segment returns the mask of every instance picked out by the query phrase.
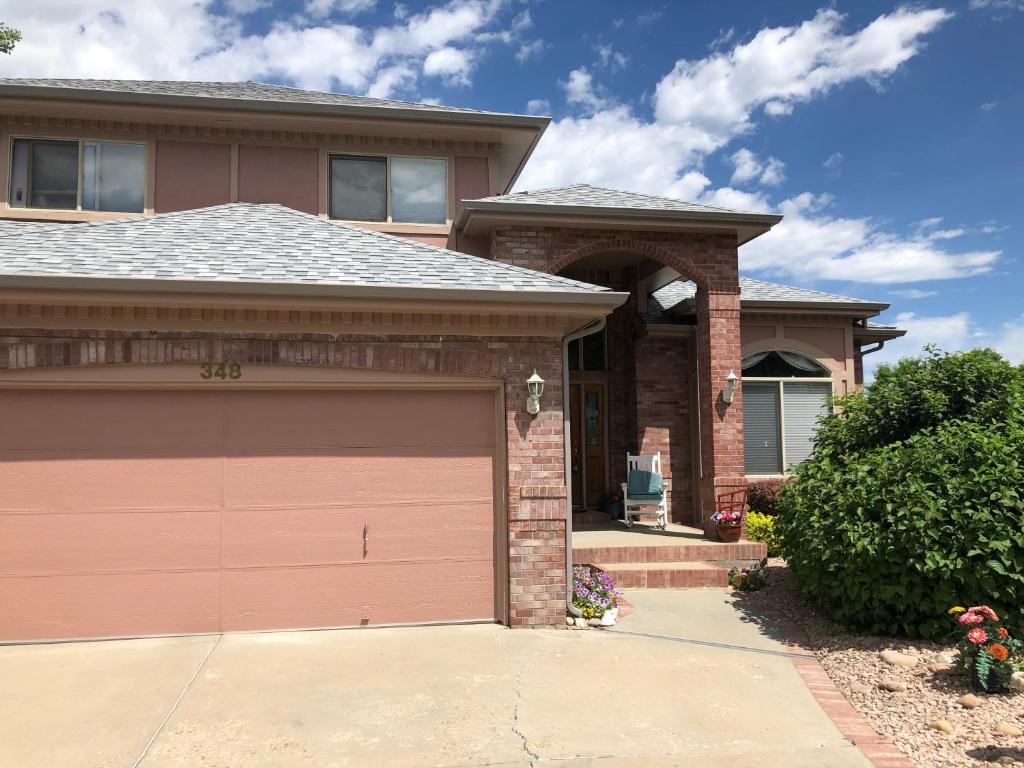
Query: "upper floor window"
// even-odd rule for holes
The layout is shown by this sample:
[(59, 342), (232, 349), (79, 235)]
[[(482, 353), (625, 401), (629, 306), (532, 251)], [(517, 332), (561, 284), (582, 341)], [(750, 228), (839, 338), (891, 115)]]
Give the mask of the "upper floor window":
[(9, 200), (11, 207), (120, 212), (143, 212), (145, 201), (146, 144), (81, 140), (13, 139), (12, 145), (11, 183)]
[(606, 337), (606, 332), (604, 328), (600, 331), (570, 342), (568, 348), (568, 355), (570, 371), (599, 372), (607, 371)]
[(782, 474), (790, 467), (807, 459), (812, 451), (819, 417), (827, 411), (829, 397), (832, 393), (831, 375), (827, 369), (812, 359), (791, 352), (771, 351), (749, 356), (742, 361), (743, 379), (744, 440), (745, 470), (748, 475), (769, 475)]
[(445, 224), (447, 217), (447, 169), (445, 160), (436, 158), (382, 157), (347, 155), (335, 155), (330, 158), (330, 214), (332, 218), (347, 220), (429, 224)]

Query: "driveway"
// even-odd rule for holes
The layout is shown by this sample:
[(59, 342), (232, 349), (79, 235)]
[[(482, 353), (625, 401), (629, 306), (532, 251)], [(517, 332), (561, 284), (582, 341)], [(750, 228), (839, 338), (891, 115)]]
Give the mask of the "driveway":
[(0, 765), (57, 768), (266, 768), (368, 766), (536, 766), (554, 760), (558, 766), (701, 767), (871, 768), (859, 750), (844, 739), (817, 704), (793, 667), (791, 651), (745, 619), (724, 590), (630, 591), (636, 610), (613, 631), (512, 631), (490, 625), (243, 634), (0, 648)]

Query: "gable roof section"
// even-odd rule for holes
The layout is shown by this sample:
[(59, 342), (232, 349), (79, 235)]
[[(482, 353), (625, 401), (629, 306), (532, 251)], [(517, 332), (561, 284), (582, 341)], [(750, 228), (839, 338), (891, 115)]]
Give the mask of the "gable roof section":
[[(741, 276), (739, 280), (740, 288), (741, 306), (745, 308), (771, 308), (775, 307), (810, 308), (833, 310), (852, 310), (872, 315), (890, 307), (887, 303), (873, 302), (799, 287), (789, 286)], [(693, 311), (693, 303), (696, 293), (695, 283), (679, 279), (652, 293), (648, 301), (648, 321), (666, 321), (670, 315), (688, 314)]]
[(468, 230), (475, 216), (485, 220), (489, 217), (587, 218), (622, 220), (655, 220), (666, 225), (705, 226), (736, 231), (740, 245), (767, 231), (782, 219), (781, 215), (739, 211), (669, 198), (611, 189), (585, 184), (575, 184), (570, 186), (529, 191), (462, 201), (463, 207), (455, 226), (460, 230)]
[(403, 117), (408, 113), (421, 118), (445, 119), (494, 124), (512, 124), (544, 127), (550, 118), (377, 98), (347, 94), (305, 90), (288, 86), (250, 81), (229, 82), (119, 80), (47, 78), (0, 78), (0, 96), (21, 96), (99, 101), (117, 101), (184, 106), (242, 108), (287, 111), (305, 111), (350, 114), (365, 113), (380, 116)]
[(237, 292), (263, 292), (371, 296), (423, 295), (424, 290), (447, 291), (445, 298), (481, 293), (510, 300), (540, 295), (566, 302), (619, 304), (622, 296), (600, 287), (562, 277), (553, 276), (327, 220), (274, 204), (233, 203), (208, 208), (107, 222), (31, 228), (23, 233), (0, 237), (0, 286)]

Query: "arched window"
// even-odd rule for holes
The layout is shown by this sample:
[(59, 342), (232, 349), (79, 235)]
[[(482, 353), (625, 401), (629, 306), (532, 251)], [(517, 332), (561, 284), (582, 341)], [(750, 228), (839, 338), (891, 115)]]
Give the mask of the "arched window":
[(807, 459), (812, 451), (818, 420), (828, 409), (828, 397), (832, 395), (831, 372), (817, 361), (802, 355), (782, 350), (773, 350), (750, 355), (742, 360), (744, 412), (745, 469), (748, 475), (783, 475), (790, 467)]

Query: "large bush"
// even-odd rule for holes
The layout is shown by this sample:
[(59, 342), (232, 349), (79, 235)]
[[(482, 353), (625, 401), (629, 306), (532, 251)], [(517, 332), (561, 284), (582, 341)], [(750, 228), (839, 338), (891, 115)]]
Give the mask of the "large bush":
[(749, 540), (766, 544), (768, 556), (775, 556), (779, 554), (781, 546), (781, 540), (776, 523), (776, 517), (751, 509), (746, 515), (746, 535)]
[(785, 479), (769, 479), (753, 481), (747, 484), (748, 498), (748, 504), (749, 508), (765, 515), (774, 516), (778, 514), (778, 493), (780, 488), (786, 481)]
[(837, 399), (838, 410), (823, 419), (812, 457), (796, 469), (796, 482), (785, 485), (780, 494), (781, 513), (776, 522), (782, 536), (782, 550), (801, 589), (837, 621), (859, 630), (937, 637), (948, 632), (947, 608), (988, 602), (1014, 626), (1024, 628), (1024, 375), (990, 349), (947, 355), (933, 350), (921, 358), (903, 360), (894, 367), (882, 367), (867, 392)]

